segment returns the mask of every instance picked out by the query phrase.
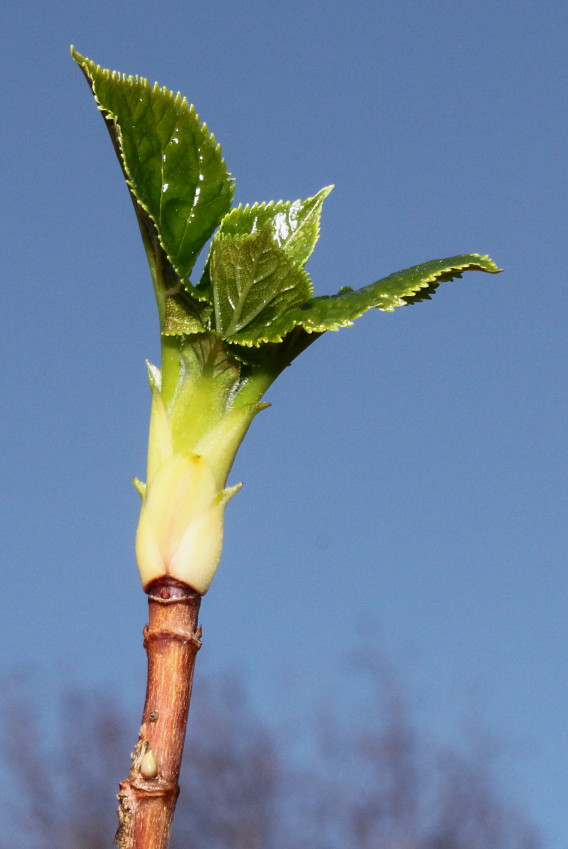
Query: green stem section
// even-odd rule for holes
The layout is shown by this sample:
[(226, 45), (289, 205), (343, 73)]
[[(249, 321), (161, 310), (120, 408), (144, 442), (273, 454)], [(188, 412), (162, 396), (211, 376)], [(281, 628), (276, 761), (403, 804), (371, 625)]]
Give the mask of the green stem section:
[(260, 366), (245, 365), (234, 358), (219, 336), (212, 332), (188, 336), (162, 336), (162, 363), (161, 394), (171, 429), (172, 447), (173, 453), (190, 451), (203, 455), (214, 468), (220, 486), (224, 486), (237, 451), (255, 415), (267, 405), (261, 403), (261, 398), (283, 368), (279, 364)]

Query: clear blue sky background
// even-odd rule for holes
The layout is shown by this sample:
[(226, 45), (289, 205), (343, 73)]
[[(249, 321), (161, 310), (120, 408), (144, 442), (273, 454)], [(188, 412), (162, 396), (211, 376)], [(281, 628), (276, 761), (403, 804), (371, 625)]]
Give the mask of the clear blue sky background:
[(464, 252), (490, 253), (507, 272), (497, 277), (474, 273), (441, 289), (432, 302), (362, 318), (356, 327), (322, 337), (276, 384), (267, 396), (274, 406), (257, 418), (232, 474), (246, 486), (227, 509), (225, 557), (201, 612), (207, 644), (199, 660), (212, 669), (243, 668), (261, 711), (282, 710), (281, 674), (295, 703), (337, 680), (337, 657), (357, 644), (362, 623), (374, 623), (397, 664), (408, 670), (422, 720), (442, 736), (452, 735), (473, 703), (515, 756), (505, 783), (544, 831), (549, 849), (567, 849), (568, 761), (566, 443), (566, 152), (568, 11), (561, 1), (368, 0), (267, 3), (248, 1), (20, 2), (3, 9), (2, 102), (4, 177), (2, 224), (1, 442), (3, 607), (0, 628), (3, 668), (35, 667), (48, 695), (69, 672), (87, 681), (117, 682), (139, 712), (145, 669), (139, 634), (147, 611), (132, 552), (139, 503), (129, 478), (143, 474), (149, 397), (143, 358), (157, 358), (157, 325), (148, 273), (130, 203), (110, 143), (83, 77), (67, 55), (70, 43), (102, 65), (145, 76), (186, 93), (221, 142), (241, 202), (308, 196), (332, 181), (337, 187), (326, 203), (321, 239), (309, 266), (318, 294), (365, 283), (415, 263)]

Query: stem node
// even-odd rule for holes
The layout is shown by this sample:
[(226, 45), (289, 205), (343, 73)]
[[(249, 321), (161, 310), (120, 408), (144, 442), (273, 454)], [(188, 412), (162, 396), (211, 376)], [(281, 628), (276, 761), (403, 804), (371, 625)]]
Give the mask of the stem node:
[(119, 827), (114, 841), (121, 849), (167, 849), (173, 816), (179, 791), (179, 778), (189, 707), (195, 658), (201, 643), (201, 629), (197, 624), (201, 596), (189, 586), (167, 576), (154, 581), (148, 588), (149, 621), (144, 630), (144, 644), (148, 657), (148, 676), (145, 705), (138, 740), (133, 753), (130, 774), (119, 786)]

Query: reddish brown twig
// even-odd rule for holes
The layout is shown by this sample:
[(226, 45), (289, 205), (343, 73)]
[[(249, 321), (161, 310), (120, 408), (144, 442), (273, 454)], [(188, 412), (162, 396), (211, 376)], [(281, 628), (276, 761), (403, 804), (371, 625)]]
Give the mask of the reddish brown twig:
[(132, 765), (128, 778), (120, 783), (118, 816), (119, 826), (115, 839), (120, 849), (168, 849), (172, 821), (179, 790), (178, 782), (186, 730), (195, 657), (200, 645), (201, 630), (197, 625), (201, 596), (189, 587), (167, 576), (153, 582), (148, 589), (149, 601), (149, 622), (144, 631), (144, 644), (148, 657), (148, 677), (145, 703), (138, 741), (132, 754)]

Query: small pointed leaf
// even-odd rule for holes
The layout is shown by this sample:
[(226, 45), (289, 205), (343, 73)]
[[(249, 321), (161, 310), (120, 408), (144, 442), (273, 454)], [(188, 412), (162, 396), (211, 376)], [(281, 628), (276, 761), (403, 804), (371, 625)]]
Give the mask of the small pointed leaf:
[(248, 339), (249, 332), (261, 334), (285, 313), (309, 300), (312, 291), (308, 275), (304, 270), (293, 265), (284, 251), (276, 245), (272, 237), (272, 228), (268, 225), (252, 235), (228, 237), (216, 241), (212, 249), (210, 271), (213, 288), (216, 329), (228, 340), (237, 342)]
[(259, 323), (248, 329), (246, 334), (234, 341), (246, 346), (280, 342), (296, 327), (300, 327), (308, 333), (320, 333), (353, 324), (354, 320), (373, 307), (385, 311), (392, 311), (397, 307), (429, 299), (440, 283), (461, 277), (464, 271), (477, 270), (497, 274), (500, 270), (489, 257), (476, 254), (467, 254), (440, 260), (434, 260), (390, 275), (374, 283), (357, 290), (344, 286), (336, 295), (315, 297), (300, 307), (288, 311), (262, 328)]
[(232, 210), (223, 219), (215, 239), (226, 237), (252, 234), (269, 225), (272, 237), (276, 243), (287, 255), (293, 264), (302, 267), (307, 261), (313, 250), (318, 239), (322, 206), (325, 199), (334, 187), (329, 186), (324, 188), (314, 196), (303, 201), (286, 202), (282, 201), (240, 206)]
[(177, 294), (168, 295), (165, 301), (165, 315), (161, 333), (166, 336), (181, 335), (189, 335), (203, 332), (207, 330), (205, 322), (211, 312), (211, 306), (199, 304), (200, 309), (196, 309), (196, 301), (182, 292)]
[(146, 495), (147, 487), (146, 483), (142, 481), (139, 478), (135, 477), (132, 480), (133, 485), (142, 499), (144, 499)]
[(110, 126), (128, 183), (136, 200), (151, 218), (167, 256), (180, 278), (188, 277), (201, 249), (230, 207), (233, 189), (219, 146), (205, 124), (201, 124), (193, 106), (189, 106), (185, 98), (157, 85), (151, 87), (147, 80), (106, 70), (72, 50), (73, 57), (85, 73), (101, 110)]

